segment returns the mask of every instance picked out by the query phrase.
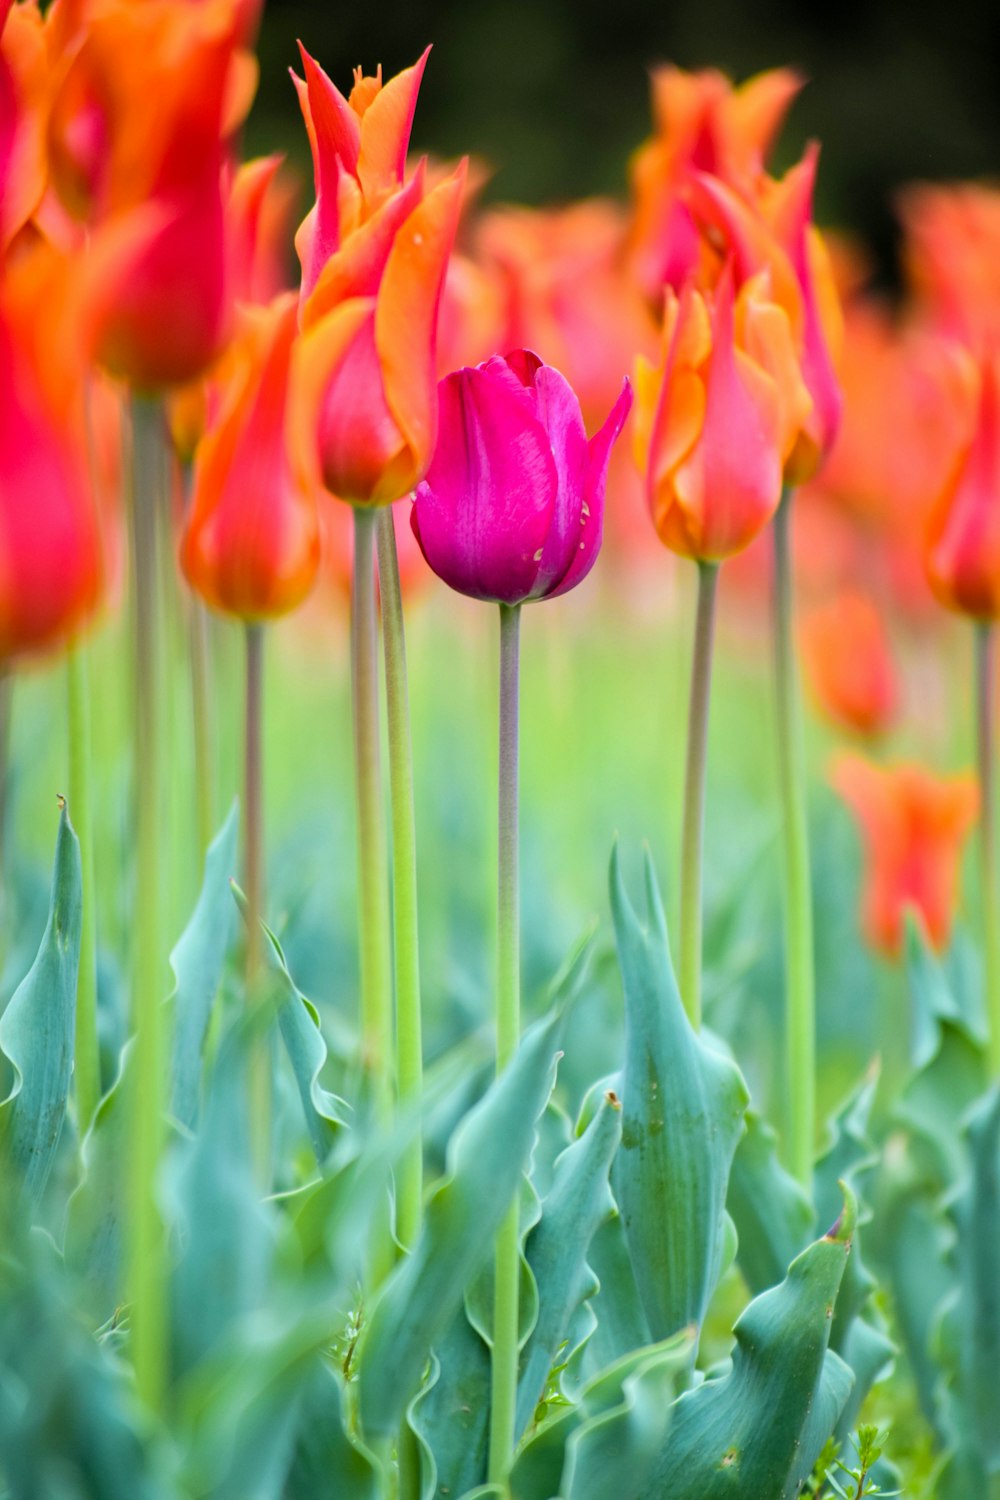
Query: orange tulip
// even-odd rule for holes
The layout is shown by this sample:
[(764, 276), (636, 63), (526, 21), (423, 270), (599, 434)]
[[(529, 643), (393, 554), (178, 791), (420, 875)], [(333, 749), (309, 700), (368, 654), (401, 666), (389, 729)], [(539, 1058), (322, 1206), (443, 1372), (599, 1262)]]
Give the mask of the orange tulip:
[(899, 213), (904, 231), (904, 260), (918, 304), (935, 329), (978, 350), (1000, 340), (1000, 189), (976, 183), (914, 185), (899, 196)]
[(47, 177), (45, 150), (45, 96), (49, 81), (43, 21), (35, 0), (12, 6), (7, 0), (0, 4), (0, 255), (38, 207), (45, 189)]
[[(0, 290), (0, 661), (52, 648), (70, 640), (91, 617), (101, 597), (104, 574), (98, 507), (90, 485), (84, 417), (84, 370), (75, 363), (74, 309), (69, 297), (67, 268), (44, 247), (39, 247), (6, 271)], [(57, 349), (66, 349), (66, 357), (52, 357)]]
[(295, 440), (307, 483), (321, 482), (337, 496), (353, 503), (385, 504), (411, 491), (423, 476), (433, 453), (437, 427), (436, 324), (446, 268), (460, 210), (465, 164), (430, 189), (424, 163), (404, 182), (405, 155), (424, 59), (387, 83), (359, 75), (347, 101), (305, 52), (306, 81), (297, 84), (314, 156), (317, 201), (295, 237), (303, 267), (302, 338), (296, 357), (294, 410)]
[(837, 371), (843, 340), (843, 322), (830, 259), (822, 238), (810, 219), (819, 148), (814, 144), (780, 182), (761, 175), (751, 199), (743, 196), (716, 176), (700, 173), (691, 185), (695, 213), (709, 230), (721, 236), (728, 253), (733, 256), (739, 283), (768, 269), (773, 299), (783, 307), (790, 320), (802, 376), (813, 402), (785, 464), (786, 483), (799, 484), (816, 472), (837, 435), (843, 402)]
[(801, 641), (806, 680), (821, 711), (836, 724), (866, 737), (882, 734), (894, 720), (898, 704), (898, 683), (883, 617), (870, 598), (856, 592), (847, 592), (806, 614), (801, 625)]
[(936, 596), (945, 606), (980, 619), (994, 619), (1000, 616), (1000, 355), (982, 358), (976, 371), (969, 360), (966, 367), (971, 381), (978, 379), (978, 402), (972, 439), (963, 458), (935, 508), (929, 528), (925, 558), (928, 578)]
[(962, 845), (977, 818), (978, 794), (975, 777), (971, 773), (942, 778), (911, 762), (883, 769), (857, 755), (843, 754), (833, 763), (830, 782), (857, 817), (865, 846), (867, 870), (862, 901), (863, 920), (868, 940), (880, 952), (897, 957), (902, 945), (904, 913), (913, 907), (922, 919), (929, 941), (939, 950), (946, 947), (958, 898)]
[(267, 309), (247, 309), (243, 315), (244, 327), (228, 358), (228, 372), (217, 416), (197, 450), (191, 499), (180, 549), (181, 566), (192, 587), (214, 608), (253, 622), (284, 613), (298, 605), (312, 586), (319, 561), (319, 532), (315, 492), (303, 488), (293, 473), (286, 441), (286, 418), (290, 362), (296, 331), (296, 297), (288, 292)]
[(702, 265), (706, 250), (686, 197), (691, 172), (708, 172), (737, 188), (750, 188), (761, 171), (787, 111), (803, 80), (788, 68), (761, 73), (738, 87), (716, 70), (689, 73), (670, 65), (656, 69), (652, 77), (655, 135), (635, 152), (630, 171), (634, 206), (630, 258), (636, 281), (650, 300), (658, 303), (665, 285), (678, 287)]
[(686, 557), (717, 562), (745, 548), (768, 522), (780, 501), (783, 465), (810, 403), (797, 368), (788, 321), (782, 309), (767, 299), (764, 279), (745, 284), (734, 304), (732, 271), (726, 270), (713, 297), (688, 285), (679, 297), (667, 291), (663, 367), (656, 370), (641, 358), (637, 367), (636, 457), (647, 478), (647, 497), (657, 532), (668, 547)]

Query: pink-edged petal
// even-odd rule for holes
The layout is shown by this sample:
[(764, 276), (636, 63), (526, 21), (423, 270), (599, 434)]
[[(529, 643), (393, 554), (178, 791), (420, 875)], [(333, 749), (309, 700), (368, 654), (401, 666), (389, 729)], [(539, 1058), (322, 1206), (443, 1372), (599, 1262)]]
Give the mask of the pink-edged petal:
[(544, 597), (563, 579), (578, 550), (588, 452), (586, 432), (578, 399), (571, 386), (557, 369), (542, 365), (535, 374), (537, 414), (547, 433), (558, 476), (558, 488), (549, 531), (544, 547), (534, 591), (537, 597)]
[(607, 474), (611, 451), (624, 426), (632, 406), (633, 396), (631, 384), (626, 377), (619, 396), (603, 425), (590, 441), (588, 447), (578, 543), (567, 571), (555, 588), (550, 590), (546, 597), (554, 597), (567, 592), (583, 580), (594, 565), (602, 543)]
[(316, 190), (325, 185), (324, 175), (337, 159), (353, 174), (357, 173), (361, 141), (361, 122), (347, 100), (321, 67), (299, 42), (299, 48), (304, 70), (309, 112), (312, 128), (310, 135), (315, 141), (314, 165), (317, 173)]
[(471, 597), (515, 604), (529, 597), (533, 591), (557, 493), (558, 477), (544, 427), (527, 412), (521, 399), (484, 370), (465, 369), (448, 376), (440, 385), (439, 442), (426, 479), (417, 489), (411, 524), (428, 564), (450, 586)]
[(302, 327), (308, 327), (346, 298), (376, 295), (396, 236), (401, 226), (421, 201), (425, 184), (425, 168), (422, 162), (409, 184), (391, 197), (338, 246), (333, 246), (322, 260), (322, 245), (314, 242), (314, 258), (320, 262), (312, 286), (307, 289), (305, 272), (303, 276)]

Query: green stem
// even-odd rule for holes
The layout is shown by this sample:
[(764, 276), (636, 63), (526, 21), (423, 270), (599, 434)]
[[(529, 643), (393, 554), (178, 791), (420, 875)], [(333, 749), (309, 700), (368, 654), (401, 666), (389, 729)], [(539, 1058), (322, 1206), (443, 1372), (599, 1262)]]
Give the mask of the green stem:
[[(399, 1100), (415, 1108), (419, 1104), (423, 1082), (417, 879), (413, 772), (403, 611), (392, 508), (388, 505), (379, 512), (377, 535), (378, 570), (383, 631), (391, 805), (393, 920), (396, 1010), (396, 1057)], [(400, 1164), (397, 1181), (396, 1232), (400, 1244), (409, 1250), (414, 1245), (420, 1225), (423, 1187), (422, 1137), (418, 1126)]]
[[(520, 1038), (520, 975), (518, 843), (519, 644), (520, 606), (500, 605), (498, 916), (496, 1034), (497, 1070), (500, 1074), (513, 1058)], [(513, 1457), (519, 1346), (519, 1194), (515, 1198), (496, 1236), (491, 1415), (488, 1475), (490, 1482), (505, 1485)]]
[(989, 1030), (988, 1053), (992, 1077), (1000, 1076), (1000, 933), (996, 851), (996, 786), (994, 770), (994, 718), (996, 706), (994, 688), (994, 651), (995, 633), (991, 622), (982, 621), (975, 625), (977, 741), (981, 807), (980, 856), (987, 1014)]
[(192, 595), (189, 601), (189, 641), (191, 668), (192, 711), (195, 769), (195, 793), (199, 854), (202, 862), (215, 831), (213, 739), (210, 700), (211, 669), (208, 613), (200, 601)]
[(8, 807), (9, 797), (11, 727), (13, 692), (13, 678), (5, 666), (0, 665), (0, 970), (3, 962), (5, 944), (7, 840)]
[(355, 551), (352, 590), (351, 650), (358, 836), (360, 977), (361, 981), (361, 1054), (376, 1120), (384, 1126), (391, 1120), (393, 1080), (392, 1053), (392, 998), (387, 855), (381, 780), (378, 691), (377, 618), (374, 567), (375, 512), (367, 507), (354, 508)]
[(702, 921), (702, 863), (707, 750), (717, 586), (719, 567), (717, 563), (699, 562), (696, 623), (690, 689), (681, 858), (680, 915), (680, 992), (689, 1020), (696, 1030), (701, 1023)]
[(799, 692), (793, 634), (793, 598), (790, 547), (791, 492), (786, 490), (774, 520), (774, 650), (780, 794), (783, 813), (787, 1067), (789, 1126), (787, 1157), (791, 1172), (811, 1196), (815, 1123), (815, 998), (812, 903), (806, 798), (806, 778)]
[[(264, 973), (261, 923), (264, 911), (263, 757), (262, 750), (264, 633), (262, 625), (248, 622), (245, 628), (245, 687), (243, 823), (244, 839), (246, 914), (246, 947), (245, 970), (247, 1007), (254, 1008), (264, 1001)], [(254, 1159), (264, 1191), (270, 1190), (271, 1102), (270, 1053), (266, 1034), (254, 1036), (250, 1061), (250, 1093)]]
[(134, 986), (131, 1012), (135, 1036), (132, 1066), (128, 1248), (128, 1283), (131, 1305), (131, 1342), (139, 1394), (153, 1410), (162, 1406), (166, 1376), (166, 1265), (163, 1229), (156, 1197), (156, 1183), (163, 1133), (165, 1035), (160, 943), (161, 896), (159, 822), (162, 799), (159, 698), (161, 686), (160, 572), (157, 555), (157, 514), (162, 498), (157, 491), (163, 474), (161, 412), (157, 404), (137, 399), (133, 402), (132, 601), (134, 614), (135, 814)]
[(85, 645), (78, 644), (70, 649), (67, 658), (69, 753), (69, 811), (80, 842), (82, 889), (82, 922), (75, 1025), (74, 1071), (78, 1131), (81, 1141), (94, 1116), (100, 1099), (100, 1071), (97, 1014), (96, 924), (93, 828), (91, 797), (92, 736), (91, 731), (89, 667)]

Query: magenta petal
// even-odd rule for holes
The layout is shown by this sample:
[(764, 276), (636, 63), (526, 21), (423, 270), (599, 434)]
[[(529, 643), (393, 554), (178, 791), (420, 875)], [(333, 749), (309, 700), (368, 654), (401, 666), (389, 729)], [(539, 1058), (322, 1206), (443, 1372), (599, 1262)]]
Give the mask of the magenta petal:
[(549, 532), (543, 551), (534, 593), (538, 597), (545, 597), (562, 579), (574, 561), (580, 535), (584, 483), (588, 464), (588, 448), (586, 434), (578, 399), (566, 379), (553, 367), (541, 366), (537, 371), (535, 383), (539, 419), (546, 429), (558, 476), (558, 489)]
[(526, 409), (522, 397), (485, 370), (463, 369), (440, 382), (439, 441), (430, 469), (414, 498), (413, 529), (429, 566), (451, 587), (474, 598), (516, 604), (533, 592), (557, 494), (558, 477), (544, 428)]
[(569, 591), (585, 578), (596, 560), (602, 542), (606, 480), (611, 451), (624, 426), (632, 406), (633, 394), (630, 382), (625, 379), (619, 396), (607, 419), (588, 445), (579, 541), (567, 571), (547, 597), (554, 597)]

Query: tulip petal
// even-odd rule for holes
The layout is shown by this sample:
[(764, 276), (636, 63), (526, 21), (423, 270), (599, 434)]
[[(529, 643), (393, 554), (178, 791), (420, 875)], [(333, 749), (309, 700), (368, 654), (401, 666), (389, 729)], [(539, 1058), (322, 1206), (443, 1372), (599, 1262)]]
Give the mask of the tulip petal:
[(436, 351), (435, 340), (438, 311), (447, 264), (457, 225), (466, 170), (466, 162), (428, 194), (399, 229), (388, 256), (376, 306), (375, 342), (383, 375), (386, 401), (412, 455), (413, 481), (393, 495), (380, 488), (379, 499), (398, 499), (425, 471), (433, 453), (437, 429)]
[(612, 449), (629, 415), (633, 398), (630, 382), (625, 379), (619, 396), (603, 425), (589, 442), (580, 516), (579, 540), (568, 569), (558, 585), (547, 593), (547, 597), (554, 597), (567, 592), (583, 580), (594, 565), (602, 542), (607, 474)]
[(405, 172), (406, 157), (418, 94), (429, 53), (429, 46), (416, 63), (393, 77), (376, 95), (362, 117), (360, 129), (360, 146), (357, 162), (357, 174), (366, 197), (373, 197), (402, 183)]
[(292, 369), (292, 393), (288, 408), (288, 432), (289, 448), (300, 481), (307, 486), (322, 486), (319, 440), (320, 419), (330, 382), (365, 325), (370, 322), (374, 311), (374, 298), (356, 298), (342, 304), (301, 335), (293, 352)]
[(303, 277), (302, 325), (306, 329), (337, 305), (352, 297), (373, 297), (377, 294), (395, 238), (404, 222), (419, 204), (424, 194), (425, 170), (422, 163), (407, 186), (391, 196), (340, 245), (332, 250), (308, 293)]
[(544, 426), (526, 412), (522, 398), (483, 370), (463, 369), (440, 382), (441, 438), (424, 482), (419, 485), (410, 521), (429, 566), (452, 587), (472, 597), (514, 604), (527, 599), (534, 589), (557, 495), (559, 479)]
[(554, 368), (542, 365), (537, 372), (534, 385), (537, 401), (537, 415), (546, 430), (558, 477), (557, 495), (534, 589), (536, 597), (544, 597), (561, 581), (571, 566), (579, 547), (585, 475), (587, 464), (587, 438), (578, 398), (566, 379)]

